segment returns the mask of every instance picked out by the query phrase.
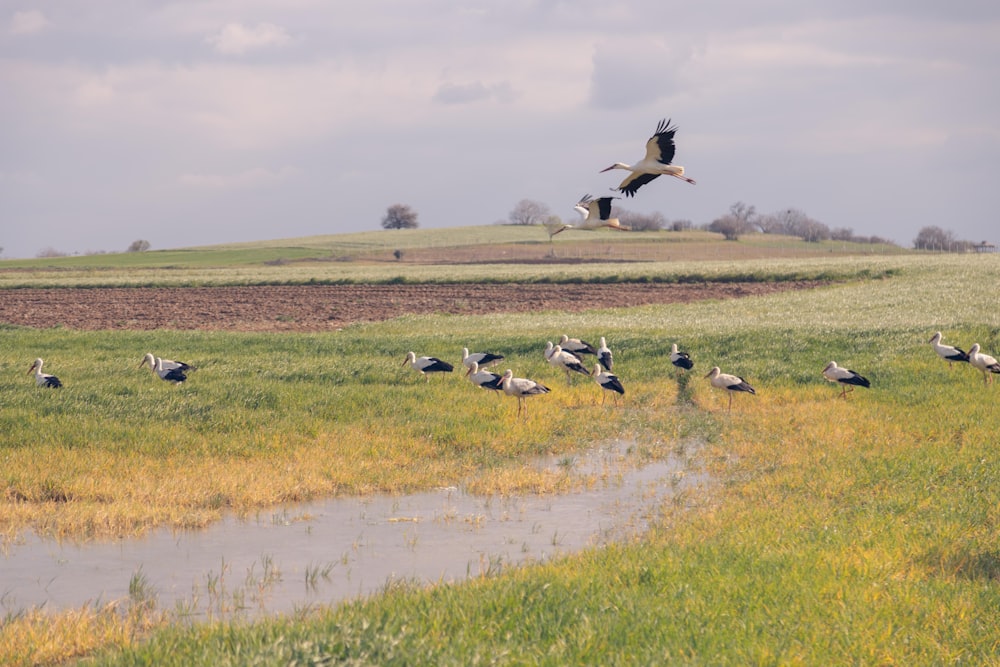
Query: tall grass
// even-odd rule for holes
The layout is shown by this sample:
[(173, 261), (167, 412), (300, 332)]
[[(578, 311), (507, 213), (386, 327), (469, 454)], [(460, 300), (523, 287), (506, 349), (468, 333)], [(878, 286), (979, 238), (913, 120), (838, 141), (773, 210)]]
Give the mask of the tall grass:
[[(947, 368), (926, 342), (940, 328), (951, 341), (1000, 352), (1000, 316), (981, 295), (1000, 293), (1000, 263), (989, 257), (962, 263), (945, 257), (882, 279), (738, 301), (600, 311), (488, 317), (411, 317), (327, 335), (290, 336), (154, 332), (101, 334), (16, 329), (3, 331), (3, 421), (7, 486), (50, 495), (8, 504), (58, 512), (77, 498), (94, 486), (74, 477), (100, 472), (73, 459), (139, 461), (157, 483), (128, 493), (140, 495), (173, 484), (175, 500), (196, 494), (180, 470), (206, 477), (211, 488), (187, 509), (192, 512), (262, 501), (201, 473), (235, 470), (242, 481), (255, 486), (253, 462), (267, 461), (269, 496), (419, 488), (443, 478), (494, 483), (532, 454), (570, 452), (602, 438), (631, 434), (654, 450), (688, 437), (702, 442), (701, 461), (716, 483), (664, 507), (654, 529), (641, 540), (451, 586), (392, 586), (381, 595), (301, 617), (161, 629), (144, 641), (94, 659), (94, 664), (461, 664), (490, 661), (505, 664), (998, 664), (1000, 464), (995, 454), (996, 392), (968, 367)], [(555, 391), (532, 402), (530, 419), (516, 420), (513, 407), (453, 376), (425, 382), (400, 364), (407, 349), (443, 357), (465, 345), (504, 352), (517, 373), (544, 379)], [(587, 338), (605, 334), (616, 353), (616, 369), (629, 391), (624, 408), (599, 408), (593, 382), (571, 387), (541, 360), (540, 347), (563, 332)], [(696, 375), (677, 382), (665, 356), (674, 340), (690, 351), (702, 375), (712, 364), (745, 377), (759, 390), (757, 396), (737, 396), (730, 414), (724, 397)], [(202, 366), (186, 387), (174, 388), (118, 362), (163, 347)], [(28, 376), (10, 374), (16, 356), (25, 370), (40, 347), (67, 385), (63, 393), (36, 391)], [(845, 401), (818, 373), (831, 358), (866, 375), (874, 385)], [(152, 422), (164, 414), (184, 423), (179, 430), (154, 425), (130, 431), (136, 451), (117, 442), (127, 414)], [(67, 459), (55, 475), (41, 464), (41, 456)], [(97, 386), (110, 370), (117, 369), (114, 392)], [(45, 525), (38, 517), (17, 525)]]

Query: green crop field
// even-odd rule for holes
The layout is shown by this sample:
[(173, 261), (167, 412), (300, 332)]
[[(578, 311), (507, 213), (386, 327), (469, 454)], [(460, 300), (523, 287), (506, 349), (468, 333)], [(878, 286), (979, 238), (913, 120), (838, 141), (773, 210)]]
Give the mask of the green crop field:
[[(120, 605), (55, 614), (40, 610), (7, 615), (0, 630), (0, 663), (45, 664), (85, 654), (92, 665), (488, 664), (1000, 664), (1000, 462), (996, 452), (999, 388), (966, 364), (948, 368), (927, 342), (940, 329), (948, 342), (1000, 355), (1000, 257), (904, 255), (702, 261), (559, 267), (563, 280), (616, 275), (615, 280), (750, 276), (763, 280), (816, 275), (835, 280), (823, 288), (736, 300), (568, 313), (407, 317), (326, 334), (251, 334), (212, 332), (86, 332), (0, 327), (0, 426), (5, 496), (0, 527), (7, 541), (28, 528), (47, 535), (94, 539), (140, 534), (152, 526), (203, 527), (224, 513), (336, 494), (401, 493), (456, 483), (481, 493), (559, 493), (563, 480), (524, 465), (535, 455), (577, 452), (610, 438), (627, 437), (664, 456), (683, 440), (701, 442), (696, 463), (714, 481), (660, 509), (653, 528), (638, 540), (444, 586), (396, 585), (369, 599), (253, 622), (235, 619), (203, 624), (176, 619), (137, 584), (133, 598)], [(459, 376), (424, 381), (400, 365), (407, 351), (456, 359), (461, 347), (502, 351), (518, 374), (542, 379), (555, 390), (532, 400), (529, 418), (517, 419), (513, 399), (488, 400)], [(585, 338), (607, 337), (628, 392), (622, 407), (596, 405), (600, 390), (590, 381), (571, 386), (540, 357), (545, 342), (565, 332)], [(200, 365), (185, 386), (173, 387), (136, 368), (144, 352), (162, 350)], [(830, 359), (864, 374), (873, 384), (843, 400), (819, 373)], [(733, 408), (702, 376), (715, 364), (752, 382), (758, 395), (736, 395)], [(36, 389), (25, 372), (32, 358), (53, 358), (67, 387), (58, 392)], [(672, 342), (680, 342), (696, 361), (694, 372), (678, 380), (665, 357)], [(407, 280), (432, 279), (466, 267), (410, 267)], [(531, 280), (551, 280), (552, 267), (530, 267)]]

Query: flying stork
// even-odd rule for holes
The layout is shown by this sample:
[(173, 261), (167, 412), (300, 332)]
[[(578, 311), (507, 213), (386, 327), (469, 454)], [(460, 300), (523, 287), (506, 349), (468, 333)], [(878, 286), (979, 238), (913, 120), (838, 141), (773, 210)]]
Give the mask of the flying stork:
[(728, 410), (731, 411), (732, 399), (734, 393), (739, 392), (746, 392), (752, 394), (756, 393), (753, 387), (746, 382), (743, 378), (735, 375), (721, 373), (721, 369), (717, 366), (712, 368), (705, 378), (710, 378), (710, 382), (713, 387), (727, 390), (729, 394), (729, 405)]
[(417, 357), (414, 352), (409, 351), (402, 365), (404, 366), (408, 364), (423, 375), (429, 382), (429, 377), (428, 373), (445, 372), (451, 372), (454, 370), (452, 365), (437, 358), (428, 356)]
[(594, 199), (589, 195), (585, 194), (573, 208), (585, 217), (579, 224), (562, 223), (549, 229), (550, 238), (563, 231), (570, 230), (576, 230), (593, 231), (605, 227), (620, 231), (631, 231), (629, 227), (621, 225), (618, 218), (611, 218), (612, 200), (618, 198), (610, 196)]
[(942, 335), (939, 330), (929, 341), (932, 345), (936, 353), (943, 359), (949, 362), (949, 368), (953, 362), (970, 362), (969, 356), (965, 351), (960, 348), (941, 343)]
[(980, 346), (977, 342), (970, 349), (968, 356), (968, 360), (971, 365), (981, 371), (984, 377), (984, 383), (988, 384), (992, 382), (992, 374), (1000, 374), (1000, 365), (994, 357), (980, 352)]
[(61, 382), (55, 375), (47, 374), (42, 372), (43, 360), (40, 358), (36, 358), (28, 371), (28, 374), (34, 373), (37, 386), (49, 388), (60, 388), (63, 386)]
[(527, 406), (524, 400), (528, 397), (548, 393), (550, 392), (549, 388), (538, 382), (525, 378), (517, 378), (513, 377), (512, 370), (507, 369), (502, 377), (502, 389), (507, 395), (514, 396), (518, 399), (518, 416), (520, 416), (523, 405), (525, 417), (527, 417)]
[(822, 375), (827, 381), (840, 384), (842, 388), (840, 397), (846, 400), (848, 392), (853, 392), (855, 386), (870, 387), (870, 382), (864, 377), (854, 371), (838, 366), (835, 361), (830, 361), (822, 371)]
[(640, 187), (662, 175), (673, 176), (695, 185), (695, 181), (685, 176), (683, 166), (671, 164), (675, 153), (674, 135), (677, 130), (676, 126), (670, 127), (671, 120), (667, 119), (660, 121), (653, 136), (646, 142), (646, 154), (644, 158), (634, 165), (617, 162), (599, 172), (601, 173), (616, 169), (621, 169), (633, 172), (616, 188), (627, 196), (632, 198)]

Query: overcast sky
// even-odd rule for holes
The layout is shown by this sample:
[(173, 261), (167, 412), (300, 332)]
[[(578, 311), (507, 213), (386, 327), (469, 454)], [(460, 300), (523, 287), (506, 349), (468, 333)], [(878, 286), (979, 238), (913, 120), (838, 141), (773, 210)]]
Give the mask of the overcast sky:
[(475, 1), (183, 0), (0, 0), (0, 242), (5, 257), (32, 257), (48, 246), (62, 252), (123, 251), (134, 239), (147, 239), (155, 249), (377, 229), (388, 206), (400, 202), (415, 208), (422, 228), (491, 224), (505, 219), (520, 199), (537, 199), (568, 220), (581, 194), (603, 195), (627, 174), (598, 171), (614, 162), (636, 162), (661, 117), (678, 124), (676, 161), (698, 185), (660, 177), (622, 207), (707, 224), (741, 200), (764, 214), (794, 207), (825, 224), (910, 245), (921, 227), (936, 224), (966, 240), (1000, 242), (1000, 4), (994, 0), (672, 1)]

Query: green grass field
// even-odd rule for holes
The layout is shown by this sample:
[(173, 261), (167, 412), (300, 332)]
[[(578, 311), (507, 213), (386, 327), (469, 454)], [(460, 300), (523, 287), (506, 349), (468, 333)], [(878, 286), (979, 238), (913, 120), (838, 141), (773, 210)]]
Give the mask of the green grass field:
[[(201, 626), (118, 608), (51, 617), (42, 611), (8, 618), (0, 631), (0, 662), (38, 664), (107, 647), (86, 665), (476, 664), (1000, 664), (1000, 547), (1000, 465), (995, 449), (1000, 385), (987, 386), (969, 366), (948, 369), (926, 342), (939, 329), (949, 342), (1000, 354), (1000, 317), (991, 301), (1000, 290), (1000, 261), (997, 257), (925, 256), (722, 262), (699, 270), (777, 276), (830, 270), (843, 280), (825, 288), (741, 300), (564, 314), (414, 317), (315, 335), (0, 329), (0, 426), (6, 499), (0, 525), (9, 539), (26, 526), (54, 535), (135, 534), (156, 523), (201, 526), (227, 511), (339, 493), (400, 492), (457, 482), (485, 492), (559, 491), (553, 480), (518, 472), (536, 454), (574, 451), (622, 435), (665, 453), (681, 438), (705, 442), (698, 460), (716, 483), (663, 508), (653, 530), (640, 540), (444, 587), (394, 586), (383, 594), (330, 609), (252, 623), (237, 620)], [(516, 420), (513, 401), (489, 401), (458, 376), (425, 383), (400, 364), (406, 351), (456, 358), (462, 346), (503, 351), (516, 372), (547, 381), (554, 393), (532, 400), (530, 419)], [(608, 338), (629, 394), (622, 409), (595, 407), (599, 390), (589, 382), (571, 388), (540, 359), (544, 342), (561, 334)], [(143, 353), (161, 348), (201, 366), (185, 387), (172, 387), (135, 368)], [(714, 364), (748, 379), (759, 394), (735, 397), (733, 412), (701, 376)], [(867, 375), (873, 386), (843, 401), (819, 373), (829, 359)], [(63, 392), (36, 391), (24, 372), (38, 349), (58, 360)], [(697, 372), (678, 384), (664, 355), (675, 340), (692, 353)]]

